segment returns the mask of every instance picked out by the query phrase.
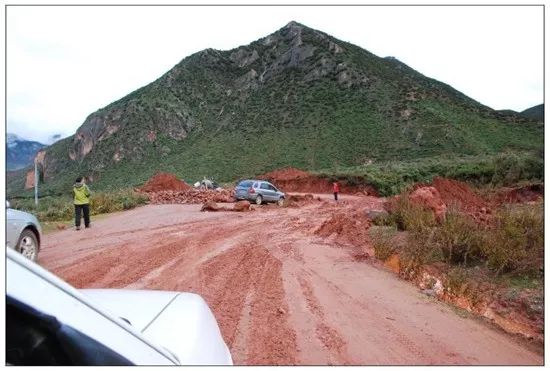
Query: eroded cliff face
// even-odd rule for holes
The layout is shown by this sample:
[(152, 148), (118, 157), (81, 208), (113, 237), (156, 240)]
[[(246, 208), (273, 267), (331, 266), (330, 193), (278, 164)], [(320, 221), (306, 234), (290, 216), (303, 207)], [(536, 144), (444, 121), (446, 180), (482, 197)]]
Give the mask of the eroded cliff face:
[(194, 125), (194, 120), (187, 111), (185, 106), (177, 107), (168, 107), (161, 105), (144, 106), (136, 99), (114, 108), (106, 108), (90, 115), (73, 136), (68, 155), (72, 161), (82, 161), (94, 151), (100, 143), (111, 139), (112, 145), (102, 147), (103, 150), (107, 149), (107, 154), (114, 162), (118, 162), (138, 150), (147, 143), (154, 143), (157, 139), (159, 134), (163, 134), (168, 137), (177, 140), (181, 140), (187, 137)]

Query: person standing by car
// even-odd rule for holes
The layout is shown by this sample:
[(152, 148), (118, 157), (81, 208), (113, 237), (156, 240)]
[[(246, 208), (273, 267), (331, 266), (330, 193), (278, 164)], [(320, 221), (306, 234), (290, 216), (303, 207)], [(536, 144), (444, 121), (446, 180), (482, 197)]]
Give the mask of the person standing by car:
[(333, 182), (333, 189), (334, 197), (335, 201), (338, 201), (338, 194), (340, 191), (339, 185), (337, 181)]
[(83, 212), (85, 228), (90, 228), (90, 211), (89, 207), (90, 199), (90, 191), (88, 187), (85, 183), (82, 177), (78, 177), (73, 187), (74, 202), (75, 210), (75, 224), (76, 230), (80, 230), (81, 219), (81, 215)]

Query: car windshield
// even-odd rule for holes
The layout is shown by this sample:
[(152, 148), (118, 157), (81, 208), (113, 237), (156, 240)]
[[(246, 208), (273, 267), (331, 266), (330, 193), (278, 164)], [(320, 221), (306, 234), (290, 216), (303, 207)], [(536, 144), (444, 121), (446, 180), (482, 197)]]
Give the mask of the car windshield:
[(239, 188), (247, 188), (251, 187), (253, 182), (251, 181), (244, 181), (240, 182), (237, 186)]

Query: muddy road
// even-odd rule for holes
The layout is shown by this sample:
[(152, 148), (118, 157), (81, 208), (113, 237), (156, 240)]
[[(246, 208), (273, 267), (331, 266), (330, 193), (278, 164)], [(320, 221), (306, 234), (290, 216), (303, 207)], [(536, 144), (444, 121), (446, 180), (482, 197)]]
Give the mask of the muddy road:
[[(543, 364), (542, 354), (529, 349), (509, 336), (478, 320), (459, 316), (451, 307), (423, 294), (412, 284), (402, 280), (365, 255), (365, 251), (331, 235), (319, 235), (316, 231), (333, 216), (352, 207), (356, 210), (382, 209), (381, 198), (345, 196), (337, 205), (325, 194), (322, 201), (312, 202), (299, 208), (260, 207), (249, 213), (217, 212), (200, 212), (200, 205), (149, 205), (94, 221), (92, 229), (58, 231), (45, 236), (38, 263), (78, 288), (156, 289), (194, 292), (203, 296), (213, 310), (236, 364), (247, 365), (430, 365), (468, 364), (513, 365)], [(357, 221), (357, 230), (366, 229)]]

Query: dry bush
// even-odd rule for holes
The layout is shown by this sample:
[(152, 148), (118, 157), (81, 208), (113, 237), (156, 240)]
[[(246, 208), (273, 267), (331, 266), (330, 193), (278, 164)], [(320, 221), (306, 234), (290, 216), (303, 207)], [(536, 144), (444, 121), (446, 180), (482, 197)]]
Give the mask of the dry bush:
[(470, 262), (479, 262), (481, 257), (483, 229), (476, 222), (466, 215), (459, 213), (456, 208), (452, 208), (446, 213), (446, 218), (439, 227), (435, 229), (433, 239), (434, 249), (439, 249), (446, 262), (450, 264), (462, 264), (466, 265)]
[(484, 234), (482, 250), (487, 259), (488, 266), (495, 271), (497, 275), (507, 272), (531, 274), (537, 274), (543, 269), (544, 257), (544, 224), (543, 205), (541, 201), (538, 205), (515, 206), (508, 206), (497, 211), (495, 225)]
[(371, 240), (375, 253), (375, 257), (383, 261), (387, 260), (390, 256), (397, 252), (398, 248), (395, 239), (397, 232), (394, 228), (388, 227), (371, 227), (369, 231), (369, 236)]

